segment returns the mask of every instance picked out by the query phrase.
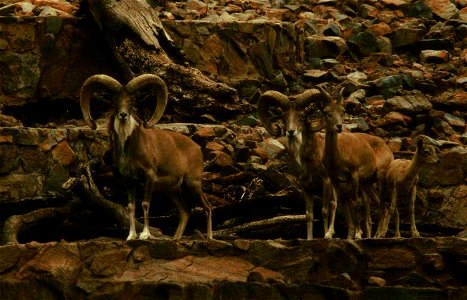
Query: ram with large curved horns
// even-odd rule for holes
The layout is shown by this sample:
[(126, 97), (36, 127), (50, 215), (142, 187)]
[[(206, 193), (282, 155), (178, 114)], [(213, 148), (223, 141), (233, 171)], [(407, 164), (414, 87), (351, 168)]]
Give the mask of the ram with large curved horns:
[[(324, 225), (325, 237), (330, 239), (334, 234), (334, 225), (340, 183), (351, 183), (353, 192), (351, 201), (340, 199), (347, 217), (349, 239), (361, 238), (361, 231), (356, 210), (356, 199), (360, 193), (367, 201), (369, 196), (379, 202), (379, 197), (373, 185), (377, 183), (380, 191), (388, 167), (394, 156), (382, 138), (362, 133), (336, 133), (342, 130), (342, 118), (343, 108), (340, 103), (336, 103), (323, 88), (318, 90), (310, 89), (297, 96), (289, 97), (277, 91), (267, 91), (261, 97), (258, 104), (258, 113), (261, 121), (266, 129), (273, 135), (278, 136), (281, 132), (272, 127), (269, 109), (273, 106), (278, 106), (282, 111), (282, 117), (286, 128), (285, 132), (287, 148), (298, 168), (299, 180), (306, 203), (307, 239), (313, 238), (313, 209), (312, 182), (321, 179), (323, 186), (323, 200), (322, 213)], [(323, 116), (322, 121), (317, 126), (313, 126), (310, 117), (311, 113), (310, 109), (315, 110), (319, 109)], [(368, 237), (371, 237), (371, 226), (369, 214), (369, 206), (366, 205), (365, 225)], [(326, 136), (319, 132), (324, 126), (326, 130)], [(360, 191), (360, 183), (364, 185), (364, 190)]]
[[(173, 238), (180, 239), (188, 222), (191, 208), (200, 203), (205, 210), (207, 221), (207, 238), (212, 240), (212, 209), (203, 192), (201, 183), (204, 159), (200, 147), (194, 142), (183, 134), (159, 129), (152, 127), (161, 119), (167, 104), (168, 92), (165, 82), (156, 75), (144, 74), (132, 79), (127, 85), (123, 85), (110, 76), (99, 74), (87, 79), (81, 88), (80, 103), (83, 116), (87, 124), (94, 130), (97, 126), (90, 113), (90, 101), (99, 93), (104, 93), (110, 96), (113, 108), (109, 119), (108, 128), (114, 162), (125, 181), (128, 194), (128, 208), (130, 228), (127, 240), (151, 238), (148, 215), (153, 191), (166, 193), (177, 207), (180, 217), (179, 223)], [(142, 117), (137, 114), (135, 104), (142, 95), (149, 95), (145, 99), (152, 98), (156, 100), (156, 108), (147, 122), (142, 122)], [(135, 216), (137, 188), (140, 184), (144, 186), (142, 204), (144, 216), (144, 228), (138, 237), (136, 232)]]
[[(258, 103), (258, 114), (261, 121), (266, 130), (272, 135), (276, 137), (280, 136), (281, 132), (278, 127), (271, 123), (272, 116), (269, 110), (273, 107), (279, 108), (282, 112), (281, 116), (285, 125), (285, 133), (287, 150), (292, 157), (297, 169), (299, 183), (301, 187), (306, 206), (307, 234), (307, 239), (313, 239), (313, 221), (314, 217), (313, 210), (314, 206), (313, 195), (314, 182), (318, 179), (322, 181), (323, 187), (323, 200), (322, 213), (325, 235), (326, 238), (332, 238), (334, 233), (333, 222), (334, 213), (337, 206), (330, 179), (323, 164), (324, 135), (318, 132), (322, 128), (311, 125), (310, 114), (309, 108), (315, 109), (314, 104), (322, 100), (324, 96), (316, 89), (309, 89), (298, 95), (289, 97), (277, 91), (268, 91), (262, 94)], [(331, 214), (331, 220), (328, 219)], [(329, 208), (331, 212), (329, 215)]]

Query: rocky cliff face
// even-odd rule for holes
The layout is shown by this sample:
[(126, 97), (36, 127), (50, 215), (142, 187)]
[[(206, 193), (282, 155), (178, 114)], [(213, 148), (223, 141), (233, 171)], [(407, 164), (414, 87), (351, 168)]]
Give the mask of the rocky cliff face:
[(466, 241), (454, 238), (439, 238), (435, 239), (391, 240), (362, 240), (354, 242), (334, 239), (309, 241), (297, 240), (236, 240), (232, 242), (188, 240), (180, 242), (166, 241), (132, 242), (101, 240), (86, 241), (73, 243), (57, 242), (43, 244), (33, 243), (17, 246), (2, 246), (0, 253), (0, 293), (3, 299), (16, 299), (33, 296), (38, 298), (59, 299), (63, 297), (76, 299), (109, 297), (114, 298), (130, 298), (223, 299), (227, 298), (260, 299), (306, 298), (311, 299), (385, 299), (389, 297), (435, 299), (459, 299), (465, 296), (465, 271)]
[[(257, 119), (256, 104), (261, 93), (272, 88), (291, 95), (319, 83), (341, 84), (345, 87), (346, 131), (370, 133), (382, 137), (397, 157), (411, 158), (414, 138), (421, 133), (430, 136), (439, 147), (441, 163), (424, 167), (421, 171), (416, 211), (419, 230), (426, 240), (364, 240), (356, 243), (339, 241), (237, 241), (224, 244), (185, 241), (181, 244), (163, 242), (127, 244), (119, 241), (37, 244), (0, 247), (2, 260), (0, 295), (23, 291), (25, 285), (44, 297), (134, 295), (147, 291), (180, 298), (192, 296), (220, 298), (235, 294), (253, 297), (265, 293), (273, 298), (298, 295), (372, 298), (387, 295), (421, 295), (434, 298), (455, 298), (465, 292), (460, 274), (465, 262), (465, 230), (467, 222), (467, 134), (465, 121), (467, 109), (467, 2), (459, 1), (250, 1), (205, 2), (191, 0), (153, 4), (165, 27), (192, 66), (237, 89), (240, 101), (216, 110), (193, 110), (181, 99), (169, 98), (169, 106), (160, 126), (187, 134), (202, 146), (206, 161), (204, 190), (215, 207), (214, 221), (218, 236), (233, 240), (224, 232), (237, 227), (236, 237), (258, 239), (305, 238), (304, 207), (297, 187), (295, 174), (281, 139), (272, 139)], [(60, 188), (70, 177), (76, 176), (80, 149), (85, 146), (90, 156), (105, 163), (92, 171), (104, 197), (125, 205), (121, 182), (111, 175), (107, 158), (108, 143), (103, 121), (95, 133), (83, 127), (78, 102), (79, 87), (88, 76), (101, 72), (119, 78), (120, 70), (99, 35), (96, 25), (86, 13), (77, 12), (78, 4), (4, 1), (0, 11), (0, 104), (0, 221), (44, 207), (58, 207), (68, 202), (70, 196)], [(70, 218), (34, 227), (21, 238), (19, 242), (92, 239), (102, 235), (124, 237), (107, 218), (97, 218), (94, 212), (84, 211)], [(152, 225), (171, 235), (177, 222), (172, 206), (163, 202), (152, 210)], [(299, 215), (299, 219), (281, 225), (240, 228), (244, 224), (285, 215)], [(408, 237), (407, 204), (401, 202), (402, 234)], [(203, 225), (196, 210), (187, 234)], [(338, 212), (337, 237), (345, 237), (343, 218)], [(109, 261), (84, 252), (93, 247)], [(321, 221), (316, 220), (316, 236), (322, 237)], [(138, 274), (147, 274), (147, 281), (137, 283)], [(161, 267), (166, 271), (164, 279), (157, 277)], [(50, 257), (61, 257), (63, 266)], [(223, 270), (208, 276), (221, 265)], [(373, 220), (378, 220), (374, 205)], [(436, 238), (455, 235), (459, 238)], [(184, 275), (175, 273), (184, 268)]]

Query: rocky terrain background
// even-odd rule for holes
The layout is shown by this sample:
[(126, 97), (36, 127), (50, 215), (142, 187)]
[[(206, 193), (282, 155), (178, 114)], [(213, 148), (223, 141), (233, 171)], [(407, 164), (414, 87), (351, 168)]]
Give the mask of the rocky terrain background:
[[(100, 278), (128, 282), (140, 275), (127, 275), (134, 268), (144, 268), (159, 259), (195, 266), (202, 257), (237, 257), (246, 267), (237, 277), (226, 274), (193, 282), (211, 282), (207, 287), (188, 289), (185, 281), (168, 276), (165, 282), (152, 277), (141, 286), (134, 286), (134, 294), (155, 282), (164, 283), (160, 293), (182, 298), (192, 293), (220, 297), (234, 291), (228, 283), (212, 284), (216, 280), (239, 281), (240, 294), (253, 297), (268, 290), (272, 298), (288, 295), (305, 295), (304, 287), (313, 296), (341, 297), (381, 295), (423, 295), (434, 298), (456, 298), (466, 290), (459, 268), (465, 269), (465, 231), (467, 220), (467, 130), (467, 1), (394, 0), (372, 1), (190, 1), (183, 2), (151, 2), (178, 47), (185, 53), (187, 64), (236, 89), (239, 97), (227, 103), (219, 98), (217, 103), (195, 103), (169, 95), (169, 106), (159, 126), (187, 134), (202, 146), (206, 158), (204, 188), (213, 206), (215, 235), (226, 243), (185, 242), (181, 246), (159, 242), (131, 245), (118, 241), (97, 243), (96, 247), (111, 256), (112, 266), (98, 266), (99, 258), (87, 255), (85, 249), (91, 242), (81, 241), (104, 236), (121, 239), (126, 235), (107, 219), (88, 209), (75, 210), (67, 219), (52, 218), (25, 231), (18, 240), (26, 246), (5, 246), (0, 273), (5, 282), (0, 291), (18, 291), (24, 282), (48, 295), (98, 295), (95, 291), (112, 293), (124, 288), (107, 282), (79, 285), (80, 292), (75, 291), (77, 281)], [(86, 78), (99, 72), (119, 78), (121, 71), (108, 50), (84, 2), (24, 1), (3, 0), (0, 9), (0, 106), (0, 221), (46, 207), (59, 207), (69, 202), (70, 193), (63, 191), (62, 185), (77, 172), (79, 148), (84, 146), (91, 155), (106, 163), (107, 137), (102, 125), (95, 133), (83, 125), (78, 103), (79, 88)], [(346, 130), (370, 133), (384, 138), (397, 157), (411, 158), (414, 138), (421, 134), (431, 137), (440, 149), (441, 164), (425, 167), (421, 170), (416, 212), (419, 230), (424, 240), (366, 240), (355, 243), (344, 241), (288, 241), (305, 237), (304, 206), (282, 139), (272, 139), (261, 125), (256, 114), (256, 104), (260, 94), (271, 89), (293, 94), (320, 83), (345, 86)], [(105, 163), (93, 169), (94, 178), (105, 198), (125, 205), (126, 199), (120, 183)], [(170, 203), (158, 201), (152, 208), (152, 226), (161, 228), (164, 234), (172, 235), (178, 219)], [(202, 213), (195, 211), (186, 234), (190, 240), (196, 229), (204, 232)], [(401, 203), (402, 235), (408, 237), (407, 206)], [(337, 237), (344, 238), (346, 233), (342, 215), (338, 212)], [(249, 242), (260, 248), (251, 257), (237, 254), (252, 248)], [(70, 269), (74, 270), (65, 284), (56, 278)], [(323, 236), (320, 220), (316, 220), (316, 236)], [(261, 268), (258, 281), (250, 278), (255, 268)], [(387, 285), (395, 288), (373, 291), (367, 288)], [(242, 242), (238, 239), (273, 239), (272, 241)], [(83, 242), (35, 244), (62, 240)], [(373, 222), (377, 221), (377, 209), (373, 206)], [(285, 258), (296, 254), (293, 263)], [(55, 257), (64, 258), (59, 267)], [(12, 252), (21, 254), (7, 259)], [(350, 261), (339, 261), (344, 255)], [(101, 286), (112, 286), (107, 292)], [(225, 259), (219, 265), (225, 267)]]

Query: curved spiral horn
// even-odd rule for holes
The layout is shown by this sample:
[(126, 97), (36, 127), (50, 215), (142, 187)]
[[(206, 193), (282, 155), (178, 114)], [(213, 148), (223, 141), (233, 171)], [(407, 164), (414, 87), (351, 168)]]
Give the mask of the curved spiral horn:
[(155, 92), (154, 96), (156, 97), (156, 107), (154, 111), (149, 120), (144, 123), (144, 127), (149, 128), (153, 127), (160, 119), (164, 112), (167, 105), (168, 95), (168, 90), (166, 85), (164, 81), (159, 77), (153, 74), (143, 74), (133, 79), (127, 84), (126, 89), (130, 95), (134, 95), (139, 89), (145, 88), (152, 87)]
[(297, 108), (305, 108), (311, 104), (313, 100), (319, 99), (321, 97), (320, 92), (316, 89), (307, 89), (302, 93), (296, 96), (295, 95), (295, 100), (294, 102)]
[(290, 106), (289, 98), (285, 95), (277, 91), (270, 90), (262, 94), (258, 102), (258, 115), (260, 120), (265, 128), (271, 135), (276, 136), (280, 136), (280, 131), (273, 129), (270, 119), (270, 114), (268, 110), (271, 106), (276, 105), (282, 108), (282, 109), (287, 108)]
[(118, 81), (111, 77), (107, 75), (101, 74), (90, 76), (84, 83), (81, 88), (80, 95), (80, 105), (83, 116), (87, 125), (94, 129), (98, 128), (97, 127), (96, 123), (93, 119), (90, 113), (90, 102), (93, 97), (93, 93), (104, 90), (109, 92), (113, 95), (117, 94), (121, 90), (122, 86)]

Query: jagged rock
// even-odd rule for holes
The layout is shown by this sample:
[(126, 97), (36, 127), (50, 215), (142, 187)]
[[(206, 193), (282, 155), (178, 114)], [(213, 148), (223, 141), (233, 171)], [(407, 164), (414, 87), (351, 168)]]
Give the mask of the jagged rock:
[(303, 75), (307, 78), (313, 81), (322, 81), (320, 82), (326, 81), (329, 79), (330, 73), (327, 71), (315, 69), (311, 70), (307, 70)]
[(374, 18), (378, 18), (380, 14), (380, 10), (375, 7), (368, 4), (361, 4), (359, 8), (360, 16), (364, 18), (368, 18), (370, 17)]
[(255, 171), (253, 172), (266, 171), (267, 169), (267, 167), (262, 163), (262, 159), (260, 157), (251, 155), (253, 156), (251, 156), (249, 157), (247, 163), (246, 161), (245, 170), (248, 171)]
[(270, 159), (273, 159), (279, 157), (285, 153), (285, 146), (281, 143), (275, 139), (271, 138), (268, 138), (258, 145), (262, 148), (267, 152)]
[(382, 287), (386, 286), (386, 281), (382, 278), (375, 276), (370, 276), (368, 279), (368, 283), (371, 285)]
[(450, 127), (449, 123), (439, 118), (435, 118), (433, 124), (434, 122), (434, 128), (438, 134), (444, 137), (448, 137), (455, 134), (455, 132), (451, 126)]
[(335, 36), (340, 37), (342, 33), (341, 34), (341, 30), (337, 23), (333, 22), (330, 22), (322, 28), (323, 34), (326, 36)]
[(9, 95), (17, 95), (24, 98), (29, 98), (34, 96), (35, 91), (40, 79), (40, 57), (31, 53), (18, 54), (8, 51), (0, 53), (0, 62), (3, 67), (3, 75), (2, 90)]
[(344, 53), (347, 49), (346, 42), (342, 38), (333, 36), (308, 36), (305, 41), (305, 49), (306, 57), (311, 58), (334, 58)]
[[(172, 22), (165, 22), (164, 26), (174, 39), (176, 44), (185, 52), (187, 57), (192, 59), (195, 67), (205, 72), (219, 76), (226, 82), (233, 84), (246, 80), (267, 78), (273, 79), (275, 69), (287, 74), (293, 73), (294, 64), (300, 62), (300, 58), (297, 54), (296, 49), (298, 33), (292, 24), (276, 24), (268, 22), (246, 22), (228, 21), (209, 22), (204, 20), (194, 23)], [(252, 43), (248, 42), (253, 38), (256, 42)]]
[(467, 110), (467, 91), (456, 91), (454, 92), (445, 92), (443, 93), (438, 97), (431, 99), (432, 102), (435, 107), (444, 108), (450, 107), (452, 109), (463, 111)]
[(423, 23), (408, 22), (403, 24), (399, 27), (394, 29), (394, 31), (389, 37), (394, 48), (398, 48), (408, 46), (413, 46), (425, 36), (427, 30)]
[(198, 12), (199, 16), (199, 17), (203, 17), (207, 14), (208, 10), (208, 5), (205, 3), (201, 1), (197, 0), (190, 0), (186, 2), (185, 7), (186, 10), (193, 10)]
[(361, 32), (354, 35), (350, 37), (347, 41), (348, 46), (350, 51), (359, 57), (367, 56), (371, 54), (379, 51), (377, 42), (376, 38), (372, 33), (365, 31), (366, 32)]
[(378, 90), (384, 97), (389, 98), (396, 95), (403, 87), (405, 83), (406, 76), (402, 75), (393, 75), (389, 76), (383, 77), (373, 81), (374, 82), (370, 82), (370, 84), (374, 84)]
[(408, 10), (407, 15), (410, 16), (414, 17), (421, 18), (431, 19), (433, 15), (432, 9), (423, 1), (416, 1), (416, 2), (412, 4)]
[(0, 126), (3, 127), (12, 127), (19, 126), (19, 127), (23, 126), (22, 122), (18, 120), (14, 117), (12, 116), (4, 115), (0, 113)]
[(464, 22), (467, 22), (467, 7), (465, 7), (459, 10), (459, 19)]
[(260, 178), (264, 180), (264, 184), (267, 189), (268, 190), (274, 193), (291, 186), (292, 185), (290, 181), (287, 177), (286, 175), (285, 175), (277, 169), (277, 167), (273, 165), (264, 170), (259, 173)]
[(449, 52), (445, 50), (422, 50), (420, 54), (420, 59), (422, 63), (439, 63), (437, 64), (445, 63), (449, 60), (450, 56), (449, 57)]
[(369, 27), (368, 26), (368, 31), (376, 36), (383, 36), (388, 35), (393, 32), (393, 30), (390, 25), (384, 22), (379, 22), (381, 23), (374, 24)]
[(450, 126), (454, 127), (459, 130), (464, 130), (466, 127), (466, 125), (465, 121), (461, 118), (460, 118), (448, 113), (445, 113), (443, 118)]
[(210, 156), (213, 156), (213, 158), (207, 157), (208, 161), (208, 162), (205, 166), (206, 171), (213, 170), (221, 170), (226, 167), (233, 166), (234, 162), (234, 161), (231, 156), (226, 153), (222, 151), (214, 151), (210, 153)]
[(446, 19), (450, 19), (454, 18), (458, 16), (458, 10), (455, 5), (448, 0), (424, 0), (424, 3), (429, 7), (430, 7), (434, 14), (441, 18)]
[(378, 126), (385, 128), (385, 127), (389, 127), (399, 125), (405, 127), (409, 125), (407, 124), (410, 124), (412, 120), (410, 117), (397, 112), (390, 112), (383, 117), (384, 118), (379, 119), (378, 124)]
[(405, 6), (411, 2), (411, 0), (382, 0), (381, 2), (386, 5), (391, 6), (398, 8), (398, 7)]
[(33, 10), (34, 10), (36, 6), (31, 3), (27, 2), (17, 2), (15, 3), (9, 4), (4, 6), (0, 8), (0, 15), (2, 16), (6, 16), (23, 15), (21, 16), (33, 15)]
[(68, 166), (74, 162), (75, 160), (75, 153), (66, 140), (63, 140), (58, 143), (52, 150), (52, 155), (53, 159), (63, 166)]
[(413, 95), (397, 96), (391, 98), (386, 101), (385, 106), (388, 111), (396, 111), (407, 114), (425, 113), (432, 109), (432, 105), (430, 101), (426, 97), (425, 95), (417, 93)]

